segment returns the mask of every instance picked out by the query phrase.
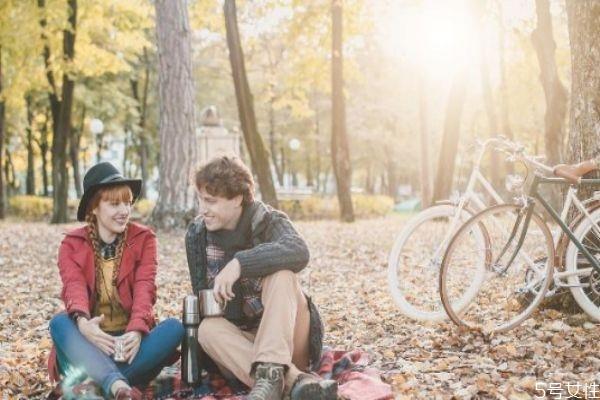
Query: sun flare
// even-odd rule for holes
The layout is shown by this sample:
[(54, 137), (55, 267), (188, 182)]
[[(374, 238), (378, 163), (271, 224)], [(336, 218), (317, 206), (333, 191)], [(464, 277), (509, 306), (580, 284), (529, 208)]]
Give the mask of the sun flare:
[(477, 49), (473, 44), (476, 33), (473, 18), (469, 9), (462, 0), (452, 1), (426, 1), (417, 6), (409, 7), (395, 2), (389, 5), (390, 10), (385, 21), (381, 24), (381, 31), (384, 50), (393, 58), (407, 61), (416, 68), (423, 70), (428, 77), (435, 80), (445, 80), (452, 76), (456, 68), (464, 66), (472, 60)]

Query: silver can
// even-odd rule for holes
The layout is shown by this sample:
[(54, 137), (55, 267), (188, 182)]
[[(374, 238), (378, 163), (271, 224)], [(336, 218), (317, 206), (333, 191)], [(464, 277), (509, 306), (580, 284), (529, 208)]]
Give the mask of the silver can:
[(126, 361), (125, 354), (125, 342), (124, 338), (120, 337), (116, 338), (115, 339), (115, 351), (113, 357), (114, 361), (117, 362), (124, 362)]

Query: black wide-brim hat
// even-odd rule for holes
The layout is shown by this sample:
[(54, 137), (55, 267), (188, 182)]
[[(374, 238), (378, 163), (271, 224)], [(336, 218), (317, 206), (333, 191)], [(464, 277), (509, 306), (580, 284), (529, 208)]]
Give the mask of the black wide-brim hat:
[(141, 191), (142, 183), (142, 179), (132, 179), (124, 177), (121, 173), (115, 166), (108, 162), (101, 162), (90, 168), (84, 176), (83, 185), (84, 192), (80, 200), (77, 213), (77, 221), (85, 221), (87, 207), (89, 202), (100, 188), (117, 185), (127, 185), (132, 189), (134, 203), (139, 196)]

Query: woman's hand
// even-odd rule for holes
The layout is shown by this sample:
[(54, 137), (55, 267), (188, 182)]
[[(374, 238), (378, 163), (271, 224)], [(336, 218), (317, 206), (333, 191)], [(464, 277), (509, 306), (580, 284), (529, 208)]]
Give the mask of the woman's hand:
[(104, 315), (102, 315), (88, 320), (88, 319), (81, 317), (77, 320), (77, 326), (82, 335), (90, 342), (100, 349), (101, 351), (110, 356), (114, 353), (114, 337), (102, 331), (99, 325), (104, 318)]
[(214, 294), (216, 301), (223, 305), (234, 298), (233, 285), (239, 279), (241, 272), (241, 266), (239, 262), (235, 257), (216, 275), (214, 282)]
[(124, 353), (126, 361), (131, 364), (138, 352), (140, 347), (142, 336), (141, 332), (137, 331), (130, 331), (121, 336), (119, 340), (123, 340)]

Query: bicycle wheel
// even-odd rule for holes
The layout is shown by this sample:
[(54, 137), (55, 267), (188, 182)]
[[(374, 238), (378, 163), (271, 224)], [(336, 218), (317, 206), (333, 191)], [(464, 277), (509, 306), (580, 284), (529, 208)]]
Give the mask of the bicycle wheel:
[[(594, 269), (588, 260), (572, 241), (567, 248), (565, 263), (566, 272), (571, 274), (567, 279), (571, 293), (576, 301), (584, 311), (591, 317), (600, 321), (600, 272)], [(574, 231), (574, 235), (583, 245), (596, 259), (600, 260), (600, 229), (593, 226), (592, 220), (596, 225), (600, 224), (600, 210), (596, 210), (591, 213), (591, 221), (587, 218), (583, 218)]]
[[(533, 214), (522, 246), (513, 262), (509, 263), (518, 242), (525, 217), (522, 215), (520, 226), (515, 232), (513, 241), (509, 239), (522, 208), (517, 205), (497, 205), (489, 208), (474, 216), (459, 229), (449, 244), (442, 262), (439, 283), (442, 304), (452, 321), (459, 326), (491, 332), (499, 332), (511, 329), (519, 324), (529, 316), (543, 298), (551, 280), (553, 271), (554, 249), (551, 233), (539, 215)], [(488, 238), (487, 247), (482, 247), (476, 237), (481, 230), (485, 231)]]
[(450, 240), (452, 231), (456, 231), (464, 222), (470, 218), (473, 214), (465, 209), (458, 216), (458, 208), (452, 205), (437, 205), (424, 210), (408, 221), (398, 236), (390, 253), (388, 261), (388, 284), (391, 295), (401, 312), (412, 319), (426, 321), (434, 321), (447, 318), (439, 299), (437, 283), (441, 259), (445, 250), (445, 246)]

